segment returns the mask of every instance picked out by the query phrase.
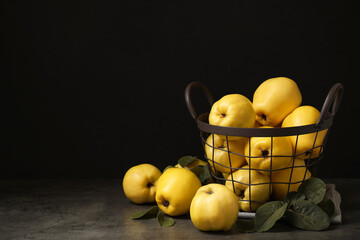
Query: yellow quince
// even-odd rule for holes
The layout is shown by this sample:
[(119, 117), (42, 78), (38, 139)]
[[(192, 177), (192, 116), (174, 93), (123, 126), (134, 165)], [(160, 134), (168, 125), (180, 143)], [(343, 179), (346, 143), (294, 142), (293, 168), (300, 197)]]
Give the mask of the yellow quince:
[(230, 189), (238, 196), (239, 200), (239, 206), (241, 210), (248, 212), (255, 211), (268, 200), (271, 194), (271, 186), (269, 177), (259, 172), (254, 170), (250, 170), (248, 165), (246, 165), (229, 175), (225, 185)]
[(157, 187), (156, 196), (156, 200), (157, 204), (162, 211), (168, 215), (175, 216), (182, 215), (189, 212), (191, 202), (197, 191), (202, 185), (198, 177), (190, 170), (183, 168), (168, 168), (161, 176), (158, 180)]
[[(295, 155), (299, 158), (305, 159), (318, 157), (320, 155), (322, 148), (321, 149), (322, 144), (328, 130), (322, 130), (322, 131), (306, 134), (295, 136), (290, 136), (289, 138), (294, 149), (296, 147)], [(317, 123), (318, 119), (319, 119), (320, 113), (315, 107), (306, 105), (307, 106), (301, 106), (297, 108), (285, 118), (282, 124), (282, 127), (293, 127), (313, 124)]]
[[(281, 169), (287, 165), (292, 158), (293, 154), (293, 148), (290, 141), (288, 137), (251, 137), (250, 141), (246, 141), (244, 149), (245, 156), (246, 162), (250, 165), (252, 169), (256, 169), (264, 174), (269, 175), (271, 170)], [(259, 128), (271, 128), (273, 127), (267, 126), (263, 126)]]
[(288, 192), (297, 191), (298, 187), (301, 185), (302, 181), (309, 179), (311, 175), (310, 171), (306, 169), (305, 161), (302, 159), (296, 159), (293, 161), (289, 162), (285, 169), (280, 170), (272, 172), (271, 179), (272, 184), (273, 188), (272, 194), (272, 198), (283, 201)]
[(150, 164), (142, 164), (131, 167), (125, 174), (122, 183), (124, 192), (127, 198), (131, 201), (138, 204), (155, 202), (155, 196), (156, 192), (157, 182), (162, 173), (158, 168)]
[(209, 163), (212, 168), (215, 166), (216, 171), (219, 171), (223, 173), (229, 173), (233, 170), (230, 168), (238, 168), (242, 166), (246, 163), (244, 156), (244, 142), (243, 138), (238, 139), (234, 140), (230, 140), (226, 141), (225, 139), (220, 136), (215, 134), (211, 134), (207, 139), (205, 145), (205, 152), (208, 159)]
[(253, 107), (256, 114), (256, 119), (261, 125), (272, 126), (274, 127), (279, 125), (285, 117), (301, 104), (302, 98), (301, 93), (295, 81), (289, 78), (283, 77), (277, 77), (275, 78), (271, 78), (263, 82), (256, 90), (253, 96)]
[(205, 231), (228, 231), (233, 225), (238, 217), (239, 205), (237, 197), (230, 189), (223, 185), (214, 183), (213, 184), (209, 184), (199, 188), (191, 203), (190, 210), (190, 215), (192, 223), (200, 230)]

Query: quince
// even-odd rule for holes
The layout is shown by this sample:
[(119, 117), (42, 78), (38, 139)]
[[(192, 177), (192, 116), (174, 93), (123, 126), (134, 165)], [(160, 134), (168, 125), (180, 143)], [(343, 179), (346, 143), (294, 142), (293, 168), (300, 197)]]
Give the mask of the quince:
[(256, 115), (256, 119), (261, 125), (272, 126), (276, 126), (280, 124), (286, 116), (290, 113), (301, 104), (302, 98), (301, 93), (295, 81), (289, 78), (283, 77), (278, 77), (276, 78), (272, 78), (265, 81), (257, 88), (253, 96), (253, 107), (255, 111)]
[[(300, 158), (305, 159), (311, 158), (315, 158), (319, 156), (322, 150), (321, 146), (328, 130), (323, 130), (317, 133), (311, 133), (307, 134), (299, 135), (297, 140), (297, 136), (290, 136), (289, 138), (292, 143), (294, 150), (296, 146), (296, 149), (295, 155)], [(282, 124), (282, 127), (291, 127), (307, 125), (313, 124), (317, 123), (318, 119), (319, 119), (320, 113), (315, 107), (311, 106), (301, 106), (297, 108), (285, 118)]]
[[(293, 153), (293, 148), (291, 143), (288, 137), (251, 137), (250, 141), (246, 141), (244, 149), (245, 159), (252, 169), (261, 170), (266, 170), (261, 172), (264, 174), (270, 175), (270, 171), (283, 168), (291, 161)], [(259, 128), (272, 128), (269, 126), (263, 126)]]
[(125, 173), (122, 184), (123, 184), (123, 189), (126, 196), (129, 200), (133, 202), (138, 204), (155, 202), (155, 196), (156, 192), (157, 182), (162, 173), (159, 169), (154, 166), (150, 164), (141, 164), (132, 167)]
[[(249, 99), (244, 96), (240, 94), (229, 94), (222, 97), (221, 99), (214, 103), (209, 114), (209, 124), (226, 127), (231, 127), (252, 128), (255, 123), (255, 113), (252, 104)], [(230, 136), (229, 138), (233, 139), (238, 137)]]
[(212, 133), (207, 139), (205, 145), (205, 152), (208, 159), (209, 163), (212, 168), (215, 166), (216, 171), (219, 171), (223, 173), (229, 173), (233, 170), (230, 168), (238, 168), (242, 166), (246, 163), (244, 156), (244, 142), (243, 138), (238, 139), (234, 140), (229, 140), (227, 141), (218, 135)]
[[(271, 178), (272, 185), (273, 187), (272, 196), (275, 200), (279, 200), (283, 201), (288, 192), (297, 191), (298, 187), (301, 185), (302, 181), (309, 179), (311, 175), (310, 171), (306, 169), (305, 162), (303, 159), (297, 159), (297, 158), (293, 161), (289, 162), (285, 169), (273, 172)], [(294, 164), (294, 168), (292, 168), (293, 166)]]
[(160, 177), (157, 184), (156, 199), (157, 204), (162, 211), (168, 215), (173, 216), (183, 215), (189, 211), (191, 202), (196, 193), (197, 190), (202, 186), (200, 181), (196, 175), (190, 170), (183, 168), (168, 168)]
[(238, 217), (239, 205), (237, 197), (230, 189), (223, 185), (214, 183), (213, 184), (209, 184), (199, 188), (196, 194), (192, 200), (190, 208), (190, 215), (192, 223), (200, 230), (205, 231), (228, 231), (233, 225)]
[(268, 200), (271, 194), (271, 186), (269, 177), (259, 172), (254, 170), (250, 170), (248, 165), (247, 165), (229, 175), (225, 185), (230, 189), (238, 196), (239, 200), (239, 205), (240, 209), (247, 212), (251, 212), (255, 211)]

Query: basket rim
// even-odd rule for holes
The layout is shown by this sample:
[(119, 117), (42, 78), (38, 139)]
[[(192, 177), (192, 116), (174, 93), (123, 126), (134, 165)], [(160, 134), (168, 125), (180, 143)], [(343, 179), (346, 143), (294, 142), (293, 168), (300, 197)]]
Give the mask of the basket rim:
[(201, 114), (196, 118), (196, 122), (198, 127), (201, 131), (214, 134), (230, 136), (247, 137), (272, 137), (289, 136), (300, 135), (319, 132), (320, 131), (328, 129), (332, 126), (333, 122), (333, 117), (330, 113), (321, 125), (313, 124), (293, 127), (289, 127), (259, 128), (250, 128), (228, 127), (218, 126), (209, 124), (207, 118), (208, 120), (209, 111)]

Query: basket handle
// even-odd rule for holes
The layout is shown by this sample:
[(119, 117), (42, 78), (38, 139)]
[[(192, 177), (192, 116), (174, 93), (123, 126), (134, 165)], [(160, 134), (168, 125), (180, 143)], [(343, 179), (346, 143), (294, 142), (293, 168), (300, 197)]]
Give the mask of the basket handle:
[(340, 83), (337, 83), (333, 85), (333, 86), (330, 90), (326, 98), (321, 111), (318, 121), (316, 124), (316, 126), (321, 126), (321, 125), (325, 120), (325, 119), (329, 112), (330, 106), (332, 105), (331, 113), (330, 111), (331, 116), (335, 116), (336, 112), (337, 113), (341, 100), (343, 93), (344, 86)]
[(196, 121), (197, 117), (197, 114), (193, 105), (190, 94), (191, 94), (191, 90), (194, 88), (200, 88), (206, 96), (210, 105), (210, 107), (213, 105), (214, 101), (212, 94), (206, 86), (200, 82), (190, 82), (192, 83), (188, 84), (185, 90), (185, 101), (189, 112), (193, 119)]

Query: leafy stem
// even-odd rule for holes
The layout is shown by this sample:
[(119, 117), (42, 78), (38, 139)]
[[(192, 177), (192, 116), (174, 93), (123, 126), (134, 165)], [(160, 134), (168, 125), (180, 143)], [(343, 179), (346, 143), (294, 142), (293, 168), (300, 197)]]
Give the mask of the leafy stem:
[(295, 227), (306, 230), (324, 230), (330, 226), (330, 218), (334, 212), (334, 204), (330, 199), (324, 200), (326, 189), (326, 184), (321, 179), (315, 178), (310, 178), (301, 184), (297, 192), (289, 192), (283, 201), (274, 201), (266, 203), (257, 209), (254, 220), (246, 222), (240, 221), (237, 225), (242, 232), (262, 232), (267, 231), (273, 227), (277, 221), (285, 215), (287, 220)]

